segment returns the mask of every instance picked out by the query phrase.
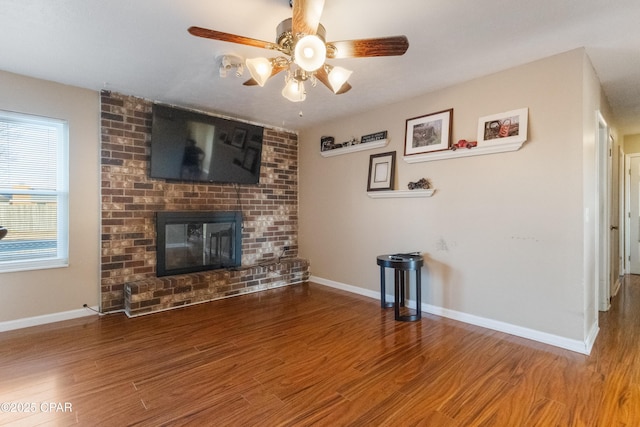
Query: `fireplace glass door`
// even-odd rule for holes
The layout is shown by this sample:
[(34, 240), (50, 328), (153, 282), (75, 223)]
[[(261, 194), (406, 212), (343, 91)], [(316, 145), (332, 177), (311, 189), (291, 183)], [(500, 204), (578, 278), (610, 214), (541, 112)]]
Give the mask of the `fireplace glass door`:
[(173, 214), (171, 218), (162, 220), (159, 212), (158, 217), (158, 257), (157, 271), (159, 276), (166, 275), (239, 266), (240, 224), (234, 214), (231, 218), (194, 218), (192, 213), (182, 218)]

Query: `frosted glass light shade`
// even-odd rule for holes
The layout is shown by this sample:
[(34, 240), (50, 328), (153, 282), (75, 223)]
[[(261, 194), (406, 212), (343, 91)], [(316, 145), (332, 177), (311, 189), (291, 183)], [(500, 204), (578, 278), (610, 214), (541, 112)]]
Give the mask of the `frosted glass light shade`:
[(282, 95), (287, 99), (293, 102), (300, 102), (306, 100), (306, 95), (303, 82), (292, 78), (286, 84), (282, 91)]
[(313, 72), (322, 66), (326, 59), (326, 47), (323, 41), (318, 37), (314, 35), (309, 35), (301, 38), (296, 44), (294, 51), (294, 61), (299, 67), (308, 72)]
[(253, 79), (257, 82), (259, 86), (263, 86), (271, 75), (273, 68), (271, 61), (267, 59), (262, 57), (248, 59), (245, 61), (248, 69)]
[(329, 82), (334, 93), (337, 93), (344, 84), (345, 84), (352, 73), (352, 71), (341, 67), (333, 67), (328, 75)]

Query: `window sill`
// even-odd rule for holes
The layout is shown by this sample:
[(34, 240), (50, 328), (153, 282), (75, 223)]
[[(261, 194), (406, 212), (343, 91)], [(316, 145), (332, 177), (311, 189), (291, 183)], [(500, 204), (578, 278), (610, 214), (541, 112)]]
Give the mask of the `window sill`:
[(68, 259), (55, 259), (51, 260), (42, 260), (38, 261), (32, 260), (21, 261), (5, 262), (0, 263), (0, 274), (4, 273), (21, 272), (25, 271), (49, 269), (60, 268), (65, 268), (69, 266)]

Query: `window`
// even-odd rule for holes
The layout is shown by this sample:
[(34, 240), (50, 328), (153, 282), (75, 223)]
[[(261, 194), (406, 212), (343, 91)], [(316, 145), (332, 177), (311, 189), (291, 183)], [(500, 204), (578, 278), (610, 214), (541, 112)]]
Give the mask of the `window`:
[(0, 242), (0, 272), (59, 267), (68, 265), (68, 132), (66, 122), (60, 120), (0, 111), (0, 226), (8, 228), (8, 234)]

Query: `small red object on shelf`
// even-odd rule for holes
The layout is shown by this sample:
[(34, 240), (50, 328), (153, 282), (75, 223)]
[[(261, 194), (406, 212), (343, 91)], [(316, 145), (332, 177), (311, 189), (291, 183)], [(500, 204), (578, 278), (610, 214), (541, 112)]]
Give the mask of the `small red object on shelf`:
[(459, 148), (466, 148), (470, 149), (477, 146), (477, 141), (468, 141), (464, 139), (462, 139), (455, 143), (451, 146), (451, 150), (455, 150)]

